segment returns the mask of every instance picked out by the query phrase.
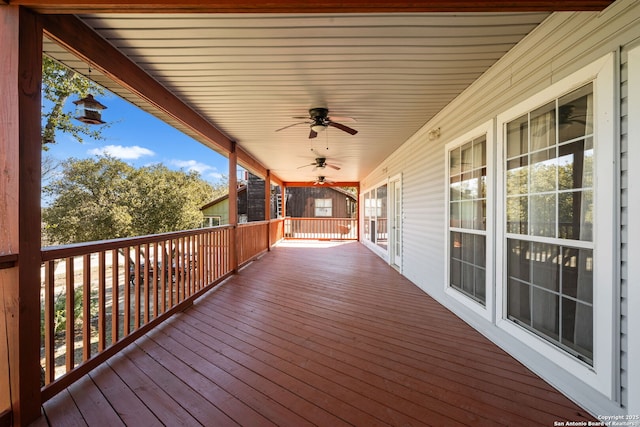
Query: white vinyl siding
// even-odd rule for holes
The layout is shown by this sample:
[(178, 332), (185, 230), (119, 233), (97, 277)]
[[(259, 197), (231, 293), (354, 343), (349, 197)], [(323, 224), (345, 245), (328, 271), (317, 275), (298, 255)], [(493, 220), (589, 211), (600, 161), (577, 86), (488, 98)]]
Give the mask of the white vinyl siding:
[(640, 91), (640, 43), (636, 42), (631, 50), (623, 50), (622, 88), (621, 157), (621, 287), (621, 400), (623, 405), (628, 408), (628, 414), (640, 414), (640, 366), (637, 361), (640, 357), (640, 314), (640, 304), (640, 242), (638, 238), (640, 234), (640, 162)]

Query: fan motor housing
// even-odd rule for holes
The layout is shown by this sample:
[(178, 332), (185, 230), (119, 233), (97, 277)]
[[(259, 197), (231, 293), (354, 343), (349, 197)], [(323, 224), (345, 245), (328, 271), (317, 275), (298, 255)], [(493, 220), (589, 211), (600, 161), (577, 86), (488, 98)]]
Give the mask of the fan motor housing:
[(310, 119), (311, 118), (315, 120), (328, 118), (327, 117), (328, 113), (328, 109), (326, 108), (313, 108), (309, 110)]

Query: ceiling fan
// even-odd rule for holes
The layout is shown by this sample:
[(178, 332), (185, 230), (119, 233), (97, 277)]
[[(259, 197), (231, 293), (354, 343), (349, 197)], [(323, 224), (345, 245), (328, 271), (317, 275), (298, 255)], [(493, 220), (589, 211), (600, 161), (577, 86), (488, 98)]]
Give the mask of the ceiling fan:
[(328, 179), (324, 176), (318, 176), (316, 180), (314, 181), (313, 185), (321, 185), (334, 183), (334, 181)]
[(329, 110), (326, 108), (313, 108), (309, 110), (309, 117), (301, 116), (292, 117), (295, 119), (307, 119), (308, 121), (301, 122), (292, 124), (276, 130), (276, 132), (301, 124), (310, 124), (310, 131), (309, 138), (315, 138), (319, 132), (324, 131), (329, 125), (355, 136), (358, 131), (343, 124), (339, 123), (334, 120), (355, 122), (355, 119), (347, 117), (341, 117), (329, 116)]
[(310, 166), (314, 166), (313, 170), (320, 169), (324, 169), (327, 167), (329, 167), (336, 170), (340, 170), (341, 168), (335, 165), (327, 163), (327, 161), (326, 157), (321, 157), (323, 156), (318, 155), (313, 163), (303, 165), (297, 168), (299, 169)]

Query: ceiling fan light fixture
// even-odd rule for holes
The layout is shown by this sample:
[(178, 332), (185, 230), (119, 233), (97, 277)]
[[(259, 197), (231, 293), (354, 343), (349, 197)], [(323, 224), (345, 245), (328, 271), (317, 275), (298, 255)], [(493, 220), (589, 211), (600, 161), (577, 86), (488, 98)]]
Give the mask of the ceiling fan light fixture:
[(326, 129), (326, 125), (322, 124), (313, 124), (311, 127), (311, 128), (314, 132), (319, 133), (325, 130)]

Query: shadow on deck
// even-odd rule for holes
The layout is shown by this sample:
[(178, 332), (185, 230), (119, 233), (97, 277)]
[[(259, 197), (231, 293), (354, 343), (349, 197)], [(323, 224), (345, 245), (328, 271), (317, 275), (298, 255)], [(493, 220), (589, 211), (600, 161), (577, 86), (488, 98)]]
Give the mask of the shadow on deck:
[(87, 425), (116, 425), (151, 426), (155, 425), (256, 426), (426, 425), (443, 426), (468, 425), (554, 425), (554, 421), (592, 421), (589, 415), (412, 284), (359, 243), (325, 244), (310, 248), (296, 242), (282, 244), (235, 275), (191, 306), (46, 403), (37, 424), (56, 426)]

